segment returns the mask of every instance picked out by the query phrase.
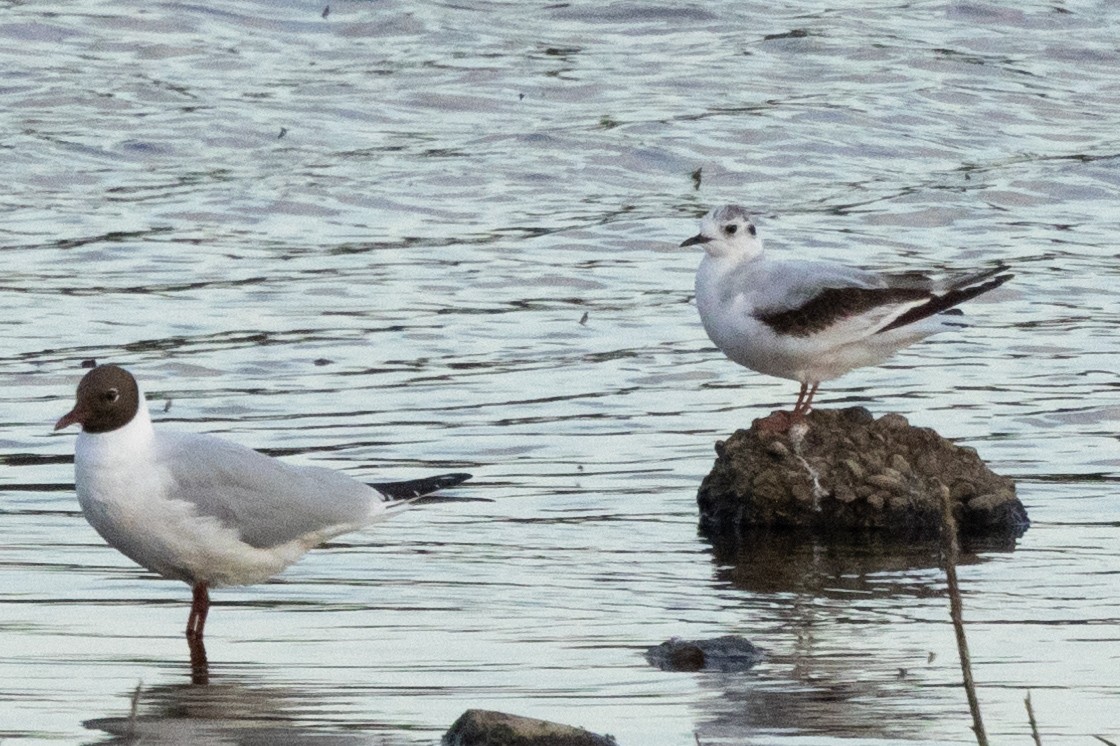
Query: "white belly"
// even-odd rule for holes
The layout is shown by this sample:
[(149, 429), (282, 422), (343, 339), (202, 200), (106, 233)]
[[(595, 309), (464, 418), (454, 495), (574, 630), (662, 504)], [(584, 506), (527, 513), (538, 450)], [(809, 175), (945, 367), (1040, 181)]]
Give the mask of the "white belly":
[(105, 469), (105, 450), (78, 448), (75, 464), (78, 499), (85, 517), (106, 542), (142, 566), (160, 575), (190, 583), (204, 582), (214, 586), (250, 584), (270, 578), (311, 548), (298, 541), (263, 549), (243, 543), (236, 531), (225, 526), (216, 518), (198, 515), (190, 503), (166, 498), (167, 475), (157, 469), (121, 468)]

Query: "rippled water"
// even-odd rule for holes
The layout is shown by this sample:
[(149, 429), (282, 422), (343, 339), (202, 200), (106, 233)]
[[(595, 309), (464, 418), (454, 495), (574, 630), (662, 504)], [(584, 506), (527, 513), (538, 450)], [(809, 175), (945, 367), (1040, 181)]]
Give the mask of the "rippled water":
[[(1034, 525), (1013, 551), (979, 551), (960, 569), (979, 700), (994, 743), (1026, 743), (1028, 688), (1046, 744), (1120, 738), (1120, 500), (1117, 204), (1120, 185), (1120, 9), (1106, 2), (873, 4), (714, 2), (497, 3), (319, 2), (0, 2), (0, 236), (3, 313), (0, 593), (0, 737), (98, 743), (123, 732), (135, 688), (143, 737), (234, 741), (250, 733), (285, 742), (432, 743), (466, 707), (487, 707), (574, 723), (634, 744), (969, 743), (973, 739), (935, 550), (766, 544), (747, 556), (718, 555), (696, 532), (695, 490), (713, 460), (712, 442), (794, 397), (794, 385), (739, 370), (709, 346), (689, 301), (698, 254), (676, 247), (710, 205), (737, 200), (754, 210), (771, 249), (893, 269), (960, 267), (1002, 259), (1015, 267), (1015, 282), (969, 308), (975, 328), (913, 347), (883, 368), (856, 372), (823, 388), (818, 403), (897, 411), (977, 448), (997, 471), (1015, 476)], [(157, 421), (376, 479), (456, 468), (477, 476), (457, 493), (492, 501), (430, 505), (314, 552), (269, 585), (218, 591), (208, 630), (210, 686), (192, 686), (183, 634), (189, 594), (182, 584), (154, 579), (105, 546), (81, 516), (72, 492), (72, 433), (52, 434), (88, 358), (127, 364), (145, 380)], [(742, 633), (770, 654), (749, 674), (660, 672), (643, 661), (643, 649), (674, 635), (697, 638)]]

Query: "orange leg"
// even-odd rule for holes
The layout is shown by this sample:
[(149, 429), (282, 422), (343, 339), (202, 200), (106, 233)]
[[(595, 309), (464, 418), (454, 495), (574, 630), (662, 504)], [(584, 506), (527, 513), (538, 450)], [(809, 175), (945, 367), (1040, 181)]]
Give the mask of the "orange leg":
[(193, 586), (193, 600), (186, 633), (188, 640), (201, 641), (203, 637), (204, 628), (210, 605), (207, 583), (198, 583)]

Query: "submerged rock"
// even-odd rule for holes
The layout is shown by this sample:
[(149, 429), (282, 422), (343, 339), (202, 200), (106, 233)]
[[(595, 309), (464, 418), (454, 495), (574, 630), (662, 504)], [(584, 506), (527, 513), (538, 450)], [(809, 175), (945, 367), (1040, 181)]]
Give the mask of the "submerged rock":
[(941, 523), (941, 490), (948, 488), (961, 534), (984, 536), (1020, 536), (1029, 525), (1025, 508), (1016, 496), (1014, 481), (991, 472), (972, 448), (954, 445), (931, 429), (912, 427), (902, 415), (888, 414), (876, 419), (866, 409), (857, 407), (841, 410), (812, 410), (804, 421), (786, 429), (772, 427), (771, 418), (755, 421), (750, 429), (736, 431), (728, 440), (716, 443), (717, 460), (698, 492), (701, 531), (713, 538), (742, 535), (757, 528), (809, 529), (822, 533), (881, 530), (900, 537), (938, 536)]
[(576, 727), (494, 711), (471, 709), (460, 716), (443, 737), (442, 746), (617, 746), (614, 737), (599, 735)]
[(650, 663), (661, 670), (674, 671), (688, 671), (711, 670), (726, 672), (744, 671), (753, 667), (764, 657), (763, 652), (746, 639), (735, 635), (728, 635), (713, 639), (692, 641), (675, 638), (648, 649), (645, 656)]

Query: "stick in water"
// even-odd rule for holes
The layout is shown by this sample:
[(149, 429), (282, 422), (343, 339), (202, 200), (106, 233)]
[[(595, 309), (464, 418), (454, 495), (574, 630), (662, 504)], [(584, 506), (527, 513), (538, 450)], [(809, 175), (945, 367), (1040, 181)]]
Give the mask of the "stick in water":
[(1024, 700), (1033, 739), (1036, 746), (1042, 746), (1041, 739), (1038, 730), (1037, 723), (1033, 709), (1030, 692), (1028, 689)]
[(950, 612), (956, 636), (966, 694), (973, 721), (973, 728), (979, 746), (988, 746), (988, 742), (983, 724), (979, 705), (971, 670), (970, 658), (962, 615), (962, 605), (956, 571), (956, 565), (959, 553), (956, 522), (953, 514), (950, 490), (944, 485), (940, 485), (942, 501), (942, 528), (943, 550), (950, 603)]

